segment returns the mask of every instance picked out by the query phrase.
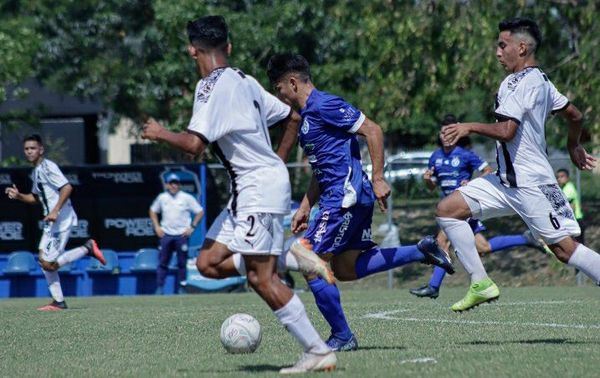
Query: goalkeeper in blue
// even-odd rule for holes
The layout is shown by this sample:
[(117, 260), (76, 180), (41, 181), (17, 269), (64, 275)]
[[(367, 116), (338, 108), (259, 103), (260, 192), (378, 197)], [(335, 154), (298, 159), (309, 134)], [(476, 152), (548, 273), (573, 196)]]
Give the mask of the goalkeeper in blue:
[[(455, 191), (459, 187), (467, 184), (471, 179), (475, 171), (479, 172), (482, 177), (493, 172), (488, 163), (468, 148), (470, 144), (469, 137), (461, 138), (455, 145), (443, 146), (434, 151), (429, 160), (428, 168), (423, 177), (426, 186), (431, 190), (439, 187), (443, 198)], [(482, 222), (476, 219), (470, 218), (468, 223), (475, 236), (476, 248), (480, 255), (496, 252), (519, 246), (530, 246), (543, 251), (543, 247), (535, 240), (529, 231), (522, 234), (510, 235), (500, 235), (487, 240), (483, 234), (486, 229)], [(445, 270), (435, 266), (431, 279), (428, 284), (418, 288), (409, 289), (410, 294), (420, 297), (438, 298), (441, 285), (446, 274)], [(437, 243), (447, 251), (450, 243), (444, 232), (440, 231), (437, 236)], [(442, 126), (458, 123), (457, 118), (452, 114), (446, 114), (441, 122)]]
[[(386, 200), (390, 193), (390, 189), (383, 176), (383, 134), (380, 126), (368, 118), (359, 110), (339, 97), (316, 89), (311, 80), (309, 63), (299, 54), (280, 54), (270, 57), (267, 73), (278, 97), (300, 113), (302, 118), (298, 138), (312, 168), (312, 179), (300, 206), (292, 219), (291, 230), (296, 233), (306, 230), (304, 237), (293, 243), (290, 250), (299, 262), (313, 261), (315, 266), (328, 261), (335, 277), (328, 274), (304, 274), (315, 298), (317, 306), (331, 327), (331, 334), (326, 343), (335, 351), (357, 350), (358, 343), (346, 320), (341, 304), (340, 293), (335, 283), (335, 278), (344, 281), (354, 280), (414, 262), (434, 264), (441, 267), (450, 273), (454, 271), (447, 254), (440, 249), (432, 236), (426, 237), (416, 245), (391, 248), (380, 248), (372, 241), (371, 226), (374, 204), (376, 200), (381, 210), (386, 212)], [(357, 135), (364, 136), (374, 168), (371, 182), (362, 168)], [(309, 222), (310, 208), (319, 201), (319, 211), (315, 218)]]

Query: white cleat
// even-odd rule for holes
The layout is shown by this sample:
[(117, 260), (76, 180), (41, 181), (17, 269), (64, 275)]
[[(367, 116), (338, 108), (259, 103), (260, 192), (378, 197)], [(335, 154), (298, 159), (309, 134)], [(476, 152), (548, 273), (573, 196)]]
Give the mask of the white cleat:
[(324, 354), (319, 354), (307, 353), (305, 352), (293, 367), (280, 369), (280, 374), (299, 374), (303, 373), (324, 371), (329, 372), (336, 369), (337, 361), (335, 353), (331, 352)]
[(290, 248), (290, 250), (298, 262), (299, 271), (306, 275), (315, 274), (325, 279), (328, 283), (332, 284), (336, 282), (335, 276), (326, 262), (319, 257), (312, 249), (312, 247), (306, 239), (301, 238), (301, 239), (294, 241)]

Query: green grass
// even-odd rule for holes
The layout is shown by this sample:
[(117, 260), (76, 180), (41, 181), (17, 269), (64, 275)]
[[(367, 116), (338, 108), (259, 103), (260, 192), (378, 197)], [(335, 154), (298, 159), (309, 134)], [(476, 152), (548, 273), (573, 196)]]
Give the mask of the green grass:
[[(276, 376), (279, 369), (294, 362), (301, 350), (254, 293), (237, 294), (193, 295), (165, 297), (115, 297), (69, 298), (70, 310), (57, 313), (39, 313), (34, 308), (44, 303), (43, 299), (10, 299), (1, 302), (0, 364), (2, 376), (238, 376)], [(452, 314), (448, 307), (465, 293), (465, 288), (445, 288), (438, 300), (412, 298), (405, 290), (347, 290), (342, 293), (347, 316), (360, 342), (360, 351), (338, 354), (339, 364), (335, 376), (372, 377), (397, 376), (417, 377), (442, 376), (452, 377), (515, 376), (575, 377), (596, 376), (600, 362), (600, 303), (597, 288), (551, 287), (503, 288), (500, 301), (463, 314)], [(218, 335), (221, 322), (235, 311), (253, 314), (263, 326), (263, 343), (255, 354), (248, 355), (227, 355), (221, 345)], [(328, 329), (314, 305), (310, 292), (300, 295), (321, 334), (326, 338)], [(385, 319), (376, 319), (368, 314), (388, 312)], [(426, 358), (425, 362), (412, 361)]]

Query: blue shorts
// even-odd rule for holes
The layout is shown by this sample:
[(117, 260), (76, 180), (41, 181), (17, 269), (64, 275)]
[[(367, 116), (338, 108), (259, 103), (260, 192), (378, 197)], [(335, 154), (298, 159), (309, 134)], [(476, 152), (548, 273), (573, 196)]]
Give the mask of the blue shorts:
[(473, 232), (475, 234), (486, 231), (487, 229), (483, 223), (479, 220), (477, 219), (469, 218), (467, 221)]
[(372, 240), (371, 226), (373, 211), (373, 206), (364, 206), (356, 205), (346, 209), (342, 208), (336, 209), (319, 209), (319, 211), (309, 225), (304, 237), (313, 245), (313, 250), (318, 254), (322, 254), (329, 253), (338, 254), (351, 249), (358, 250), (366, 250), (371, 248), (376, 245)]

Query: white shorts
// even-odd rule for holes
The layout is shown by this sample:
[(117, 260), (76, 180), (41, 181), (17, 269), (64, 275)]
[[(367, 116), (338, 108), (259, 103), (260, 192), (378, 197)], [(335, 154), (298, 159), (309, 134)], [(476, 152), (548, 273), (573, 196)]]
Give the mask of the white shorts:
[(53, 224), (44, 225), (43, 233), (38, 248), (41, 254), (40, 257), (47, 262), (55, 262), (59, 255), (63, 253), (70, 236), (72, 225), (68, 227), (64, 231), (60, 232), (58, 227)]
[(245, 213), (239, 214), (234, 218), (225, 208), (214, 221), (206, 234), (206, 238), (214, 240), (227, 246), (231, 252), (252, 255), (279, 255), (283, 252), (284, 239), (283, 218), (283, 214), (259, 213)]
[(517, 214), (523, 219), (536, 238), (541, 238), (548, 244), (554, 244), (567, 237), (579, 235), (581, 231), (568, 201), (557, 184), (549, 184), (532, 187), (508, 188), (502, 185), (498, 177), (490, 174), (471, 181), (466, 185), (458, 188), (465, 199), (474, 218), (483, 220), (491, 218)]

